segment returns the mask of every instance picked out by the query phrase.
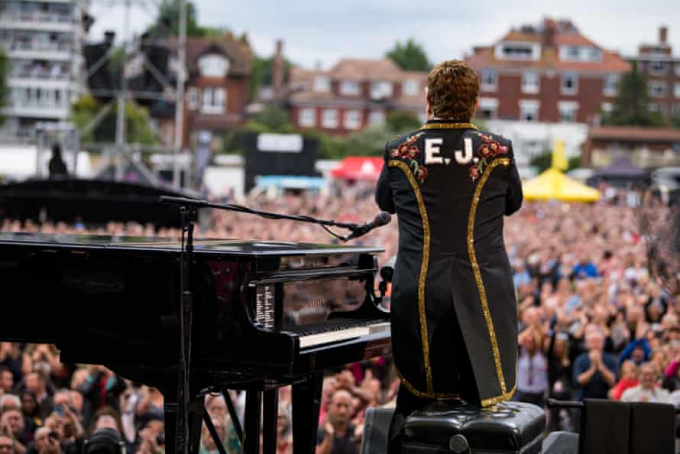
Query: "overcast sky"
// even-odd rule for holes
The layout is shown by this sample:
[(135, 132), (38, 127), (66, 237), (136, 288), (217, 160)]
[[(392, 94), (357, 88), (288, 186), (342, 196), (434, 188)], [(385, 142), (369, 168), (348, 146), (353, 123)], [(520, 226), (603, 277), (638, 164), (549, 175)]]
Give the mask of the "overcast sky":
[[(676, 0), (616, 0), (566, 1), (549, 2), (534, 0), (512, 1), (461, 2), (454, 0), (407, 1), (402, 0), (269, 0), (194, 0), (198, 10), (198, 20), (201, 25), (229, 28), (237, 33), (246, 32), (256, 53), (265, 56), (273, 54), (275, 39), (283, 39), (286, 58), (305, 67), (321, 66), (327, 69), (343, 57), (380, 58), (398, 41), (404, 41), (411, 37), (423, 45), (432, 62), (461, 57), (476, 45), (487, 45), (496, 41), (513, 26), (539, 23), (543, 17), (568, 18), (588, 37), (606, 49), (619, 51), (625, 55), (635, 54), (639, 43), (657, 43), (659, 25), (669, 26), (669, 40), (676, 56), (680, 55), (680, 3)], [(114, 30), (122, 36), (125, 16), (122, 1), (92, 0), (91, 12), (97, 21), (90, 32), (90, 39), (100, 39), (104, 30)], [(140, 33), (156, 16), (155, 6), (160, 0), (138, 0), (131, 10), (130, 33)]]

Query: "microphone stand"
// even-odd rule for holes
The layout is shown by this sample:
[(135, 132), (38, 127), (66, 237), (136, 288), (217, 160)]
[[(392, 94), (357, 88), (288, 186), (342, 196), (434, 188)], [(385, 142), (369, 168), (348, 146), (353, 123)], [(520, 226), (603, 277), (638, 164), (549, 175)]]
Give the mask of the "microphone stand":
[(165, 203), (176, 204), (185, 208), (192, 207), (196, 210), (199, 208), (210, 208), (251, 214), (270, 219), (290, 220), (315, 224), (319, 225), (336, 238), (342, 241), (347, 241), (351, 238), (339, 236), (326, 227), (335, 227), (344, 228), (356, 233), (360, 228), (359, 224), (345, 223), (329, 220), (317, 219), (309, 216), (281, 214), (262, 210), (258, 210), (235, 204), (222, 204), (214, 203), (203, 200), (181, 197), (165, 196), (161, 196), (160, 201)]
[(192, 336), (193, 294), (191, 287), (191, 281), (194, 240), (193, 236), (195, 224), (198, 219), (196, 206), (184, 205), (180, 207), (181, 221), (180, 283), (180, 343), (181, 350), (178, 374), (177, 413), (176, 427), (177, 449), (177, 454), (185, 454), (189, 452), (189, 407), (192, 400), (190, 375), (191, 357), (192, 350), (191, 345)]

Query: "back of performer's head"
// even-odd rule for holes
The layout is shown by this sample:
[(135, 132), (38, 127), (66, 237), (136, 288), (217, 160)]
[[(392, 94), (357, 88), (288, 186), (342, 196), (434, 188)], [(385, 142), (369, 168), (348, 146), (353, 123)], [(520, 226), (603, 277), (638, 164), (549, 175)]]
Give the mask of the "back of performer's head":
[(434, 117), (445, 119), (451, 119), (463, 122), (469, 122), (476, 109), (479, 93), (479, 80), (475, 71), (465, 61), (452, 60), (439, 63), (429, 73), (427, 85), (428, 92), (427, 97), (429, 108)]

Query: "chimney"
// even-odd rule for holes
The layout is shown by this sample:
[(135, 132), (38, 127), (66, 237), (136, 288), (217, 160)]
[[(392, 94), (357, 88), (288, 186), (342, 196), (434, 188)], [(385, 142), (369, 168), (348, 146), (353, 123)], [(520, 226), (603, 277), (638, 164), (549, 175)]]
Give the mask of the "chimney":
[(556, 33), (557, 25), (554, 19), (545, 18), (544, 22), (543, 37), (543, 46), (546, 48), (550, 48), (554, 47), (554, 38)]
[(284, 73), (285, 69), (283, 55), (283, 41), (279, 39), (276, 42), (276, 49), (273, 62), (273, 89), (275, 99), (279, 99), (283, 96)]
[(661, 26), (659, 30), (659, 42), (662, 44), (666, 44), (667, 42), (668, 29), (667, 26)]

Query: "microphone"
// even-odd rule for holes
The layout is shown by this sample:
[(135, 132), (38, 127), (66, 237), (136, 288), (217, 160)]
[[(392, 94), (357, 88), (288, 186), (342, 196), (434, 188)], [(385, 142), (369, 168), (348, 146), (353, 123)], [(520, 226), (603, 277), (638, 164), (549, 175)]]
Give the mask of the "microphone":
[(364, 235), (368, 233), (374, 229), (385, 225), (391, 222), (391, 215), (388, 213), (383, 211), (376, 215), (372, 221), (351, 228), (352, 233), (344, 239), (346, 241), (357, 238)]

